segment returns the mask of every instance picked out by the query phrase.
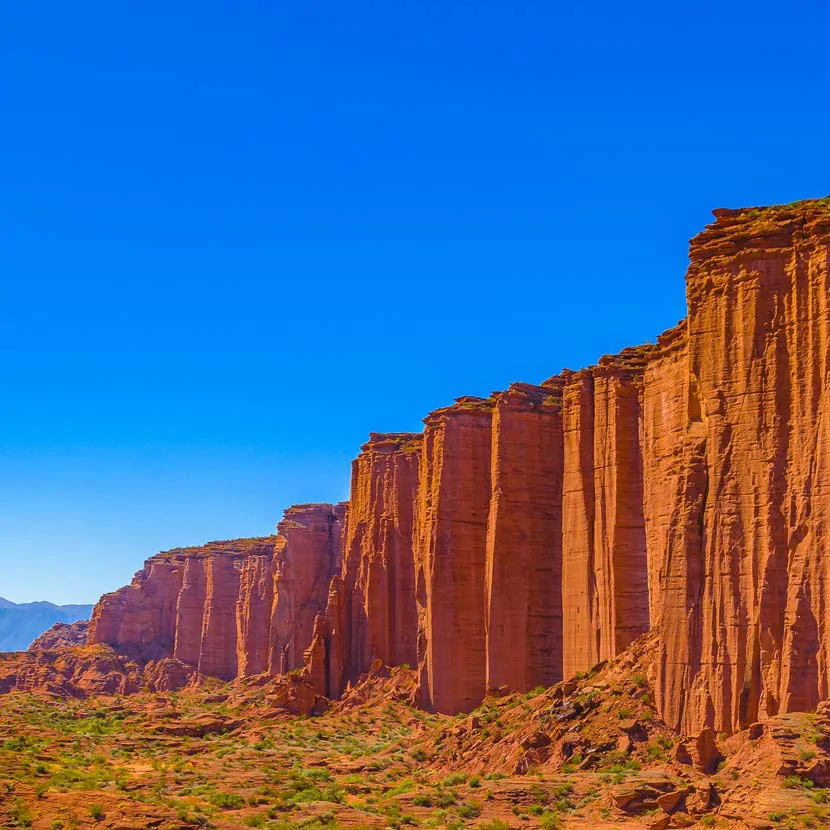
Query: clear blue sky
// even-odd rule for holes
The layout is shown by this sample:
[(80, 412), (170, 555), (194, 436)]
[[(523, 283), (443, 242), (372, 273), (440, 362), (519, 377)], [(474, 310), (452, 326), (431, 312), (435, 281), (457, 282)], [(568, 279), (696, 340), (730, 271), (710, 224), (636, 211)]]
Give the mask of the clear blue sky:
[(0, 594), (14, 600), (90, 601), (127, 581), (147, 556), (171, 546), (270, 532), (288, 503), (346, 498), (350, 461), (370, 430), (419, 430), (424, 414), (462, 394), (486, 394), (515, 380), (540, 381), (565, 366), (577, 368), (621, 347), (650, 340), (683, 316), (687, 240), (710, 220), (710, 208), (787, 201), (830, 193), (827, 4), (593, 3), (586, 12), (548, 1), (354, 2), (50, 2), (6, 3), (0, 17), (0, 274)]

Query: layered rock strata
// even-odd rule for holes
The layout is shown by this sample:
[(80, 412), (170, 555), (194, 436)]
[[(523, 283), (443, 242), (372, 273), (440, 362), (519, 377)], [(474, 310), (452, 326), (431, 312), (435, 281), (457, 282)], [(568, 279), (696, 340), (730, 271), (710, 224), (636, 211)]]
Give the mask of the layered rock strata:
[(830, 388), (828, 381), (828, 322), (830, 315), (830, 202), (821, 200), (777, 208), (715, 212), (716, 222), (692, 241), (687, 286), (689, 313), (686, 417), (679, 452), (680, 464), (672, 504), (662, 600), (659, 703), (669, 725), (692, 732), (706, 724), (727, 732), (782, 712), (813, 709), (827, 695), (830, 670), (830, 559), (827, 555), (830, 453)]
[(442, 712), (467, 711), (480, 702), (487, 688), (522, 690), (574, 675), (618, 654), (649, 627), (658, 630), (657, 704), (668, 725), (695, 735), (706, 726), (725, 733), (787, 711), (811, 709), (830, 694), (830, 561), (824, 546), (830, 533), (828, 348), (830, 319), (830, 199), (780, 207), (716, 212), (716, 221), (692, 241), (687, 286), (689, 318), (659, 337), (657, 344), (624, 350), (578, 372), (565, 371), (540, 386), (516, 384), (485, 399), (467, 397), (426, 417), (424, 434), (373, 434), (354, 463), (348, 522), (344, 506), (301, 506), (288, 512), (276, 540), (254, 540), (274, 548), (233, 557), (167, 556), (152, 558), (131, 586), (101, 599), (91, 623), (90, 642), (111, 642), (142, 661), (170, 656), (221, 677), (286, 672), (303, 667), (317, 690), (334, 697), (376, 663), (418, 665), (421, 704)]
[(492, 689), (504, 687), (516, 691), (527, 691), (538, 685), (548, 686), (562, 679), (562, 500), (563, 464), (562, 379), (551, 379), (546, 387), (517, 383), (496, 397), (492, 425), (489, 508), (486, 541), (486, 686)]
[(485, 576), (487, 557), (487, 522), (490, 510), (490, 477), (493, 411), (495, 401), (491, 398), (462, 397), (454, 405), (433, 411), (425, 420), (423, 471), (418, 503), (418, 593), (420, 604), (419, 662), (421, 702), (428, 708), (441, 712), (470, 711), (483, 700), (487, 677), (487, 651), (484, 618), (487, 599)]
[(283, 521), (279, 523), (274, 559), (274, 600), (270, 626), (271, 635), (269, 667), (272, 674), (282, 674), (304, 667), (304, 652), (311, 644), (316, 616), (325, 610), (330, 580), (341, 571), (343, 535), (346, 507), (343, 503), (338, 505), (315, 504), (295, 506), (286, 511)]
[(422, 444), (422, 435), (415, 433), (372, 434), (352, 466), (351, 492), (342, 572), (331, 582), (326, 612), (315, 622), (315, 636), (306, 660), (315, 686), (328, 696), (336, 696), (377, 661), (387, 665), (417, 665), (418, 620), (415, 589), (414, 524)]
[(641, 443), (643, 458), (643, 502), (648, 560), (649, 613), (651, 627), (658, 627), (663, 607), (662, 593), (666, 580), (666, 564), (669, 560), (673, 518), (673, 498), (677, 491), (682, 470), (682, 449), (687, 419), (688, 381), (688, 342), (686, 321), (658, 337), (657, 347), (650, 353), (643, 378), (642, 425)]
[(487, 528), (490, 503), (492, 425), (494, 400), (463, 396), (452, 406), (437, 410), (425, 419), (422, 481), (419, 493), (418, 518), (418, 593), (420, 604), (419, 666), (421, 702), (427, 708), (442, 712), (470, 711), (483, 699), (486, 686), (486, 637), (485, 633)]
[(226, 680), (269, 672), (280, 673), (303, 666), (303, 652), (310, 645), (315, 615), (325, 607), (329, 581), (340, 570), (345, 505), (300, 505), (287, 509), (276, 536), (211, 543), (201, 547), (175, 549), (150, 558), (130, 585), (101, 598), (90, 621), (89, 644), (104, 643), (141, 662), (171, 658), (197, 669), (201, 674)]

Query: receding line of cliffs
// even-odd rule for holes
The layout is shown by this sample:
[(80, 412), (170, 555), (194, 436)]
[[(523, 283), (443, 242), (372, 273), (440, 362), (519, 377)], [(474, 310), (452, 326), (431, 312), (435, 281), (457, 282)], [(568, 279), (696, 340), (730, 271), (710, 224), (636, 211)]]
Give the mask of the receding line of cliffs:
[(627, 349), (579, 372), (565, 371), (537, 386), (519, 382), (487, 398), (465, 397), (427, 416), (423, 433), (372, 434), (353, 463), (349, 503), (289, 507), (275, 537), (218, 543), (153, 556), (129, 586), (102, 598), (93, 616), (89, 635), (143, 660), (174, 657), (208, 675), (226, 678), (301, 669), (320, 693), (334, 698), (376, 662), (418, 668), (421, 705), (441, 712), (469, 711), (492, 689), (526, 690), (574, 675), (618, 654), (650, 627), (658, 629), (657, 703), (667, 724), (690, 733), (708, 725), (728, 733), (780, 712), (811, 709), (830, 694), (830, 570), (823, 540), (830, 537), (830, 392), (827, 379), (830, 314), (830, 199), (715, 213), (715, 222), (691, 241), (687, 283), (688, 317), (652, 344)]

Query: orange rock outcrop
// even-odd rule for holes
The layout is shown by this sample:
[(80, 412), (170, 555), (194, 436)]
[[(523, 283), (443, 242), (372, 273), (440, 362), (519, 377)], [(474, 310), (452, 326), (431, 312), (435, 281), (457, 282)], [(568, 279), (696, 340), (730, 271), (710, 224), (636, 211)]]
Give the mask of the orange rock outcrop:
[(102, 598), (91, 622), (90, 641), (111, 643), (139, 661), (170, 656), (219, 678), (303, 669), (316, 691), (335, 698), (377, 663), (417, 665), (420, 703), (441, 712), (467, 711), (479, 703), (488, 688), (523, 690), (571, 676), (618, 655), (646, 630), (657, 629), (656, 698), (668, 725), (693, 735), (708, 727), (726, 733), (785, 712), (811, 709), (830, 694), (830, 558), (825, 549), (830, 520), (830, 380), (830, 199), (779, 207), (715, 212), (716, 221), (692, 241), (687, 283), (688, 317), (651, 345), (626, 349), (576, 373), (566, 370), (539, 386), (516, 384), (487, 398), (464, 397), (426, 417), (424, 434), (372, 434), (353, 466), (350, 508), (308, 504), (289, 509), (275, 540), (253, 540), (261, 549), (153, 557), (129, 587)]
[(325, 610), (330, 580), (341, 570), (344, 521), (346, 512), (346, 505), (309, 504), (295, 506), (286, 511), (284, 520), (279, 524), (274, 560), (274, 601), (270, 627), (271, 634), (269, 667), (272, 674), (281, 674), (304, 667), (304, 652), (311, 644), (316, 616)]
[(351, 491), (342, 572), (332, 580), (326, 609), (316, 621), (313, 642), (306, 659), (312, 682), (325, 695), (336, 696), (377, 661), (387, 665), (415, 665), (417, 661), (418, 620), (415, 589), (414, 524), (423, 436), (414, 433), (372, 434), (352, 466)]
[(79, 621), (72, 623), (66, 623), (58, 622), (32, 642), (27, 651), (38, 651), (53, 650), (67, 647), (86, 646), (88, 638), (89, 621)]
[(549, 686), (562, 679), (562, 503), (563, 461), (562, 380), (553, 378), (546, 387), (517, 383), (496, 398), (492, 426), (490, 488), (486, 548), (486, 687), (493, 689), (504, 687), (514, 691), (527, 691), (539, 685)]
[(423, 466), (418, 509), (417, 591), (420, 606), (419, 661), (421, 703), (428, 708), (442, 712), (470, 711), (483, 699), (486, 687), (486, 637), (485, 633), (487, 530), (490, 501), (492, 425), (494, 400), (463, 396), (452, 406), (437, 410), (425, 419)]
[(715, 212), (716, 222), (692, 241), (687, 282), (688, 322), (687, 400), (677, 488), (673, 494), (661, 623), (662, 649), (657, 695), (665, 718), (674, 727), (691, 732), (707, 724), (726, 733), (779, 713), (811, 709), (830, 694), (830, 561), (826, 548), (830, 503), (826, 481), (830, 457), (828, 357), (830, 309), (830, 201), (822, 200), (775, 208)]
[(287, 510), (277, 536), (210, 543), (200, 547), (175, 549), (150, 558), (130, 585), (102, 598), (94, 609), (89, 631), (89, 644), (106, 644), (142, 663), (170, 658), (194, 668), (201, 674), (227, 680), (271, 671), (278, 673), (303, 666), (303, 653), (311, 641), (315, 614), (325, 607), (330, 578), (340, 570), (344, 505), (298, 505)]
[(649, 628), (648, 578), (643, 501), (643, 474), (640, 438), (643, 375), (650, 347), (627, 349), (618, 355), (604, 357), (598, 365), (566, 377), (564, 397), (565, 450), (564, 469), (564, 503), (565, 529), (563, 551), (564, 673), (567, 677), (615, 656)]

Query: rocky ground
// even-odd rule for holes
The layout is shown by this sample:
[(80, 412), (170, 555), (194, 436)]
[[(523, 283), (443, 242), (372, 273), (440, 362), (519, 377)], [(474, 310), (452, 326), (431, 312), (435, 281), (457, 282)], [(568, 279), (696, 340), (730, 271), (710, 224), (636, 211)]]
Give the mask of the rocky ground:
[[(230, 684), (207, 680), (179, 692), (103, 696), (72, 687), (69, 698), (53, 683), (47, 693), (13, 692), (4, 696), (0, 722), (0, 826), (4, 828), (244, 828), (438, 828), (498, 830), (523, 827), (652, 830), (669, 827), (778, 828), (830, 826), (830, 710), (826, 705), (816, 714), (792, 714), (772, 719), (726, 740), (708, 732), (680, 742), (659, 719), (653, 704), (652, 637), (646, 637), (616, 660), (572, 681), (522, 695), (491, 695), (475, 713), (454, 718), (426, 713), (412, 705), (416, 675), (407, 669), (377, 670), (333, 705), (315, 696), (298, 675), (272, 682), (261, 678)], [(6, 658), (0, 665), (8, 674), (15, 658)]]

